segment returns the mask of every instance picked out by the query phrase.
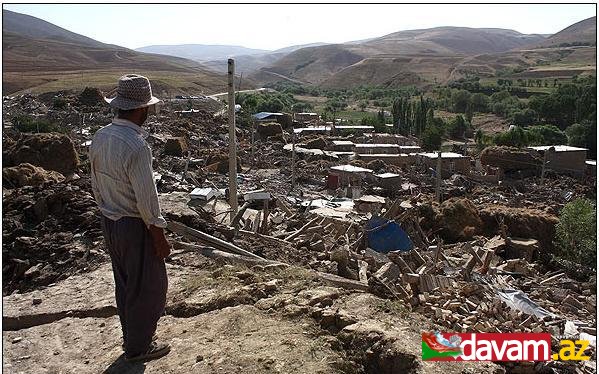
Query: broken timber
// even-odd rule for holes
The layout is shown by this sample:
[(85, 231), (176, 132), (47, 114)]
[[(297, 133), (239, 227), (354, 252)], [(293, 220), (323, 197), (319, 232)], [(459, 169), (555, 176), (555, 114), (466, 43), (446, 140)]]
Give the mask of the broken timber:
[(168, 222), (167, 228), (173, 232), (183, 236), (188, 237), (210, 244), (219, 249), (229, 252), (241, 255), (260, 260), (267, 260), (241, 248), (232, 244), (210, 235), (194, 229), (190, 228), (185, 225), (175, 221)]
[(174, 249), (181, 249), (187, 251), (194, 251), (206, 257), (216, 260), (222, 260), (228, 263), (235, 264), (253, 265), (260, 264), (268, 264), (287, 265), (280, 262), (263, 259), (260, 259), (218, 250), (214, 248), (202, 246), (199, 245), (181, 242), (174, 242)]

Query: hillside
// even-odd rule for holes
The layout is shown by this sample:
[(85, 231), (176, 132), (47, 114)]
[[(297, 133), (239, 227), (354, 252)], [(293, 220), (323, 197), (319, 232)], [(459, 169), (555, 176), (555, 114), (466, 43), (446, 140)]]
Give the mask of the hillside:
[(114, 82), (119, 75), (132, 71), (148, 75), (151, 79), (152, 75), (163, 77), (162, 86), (166, 89), (189, 89), (198, 85), (189, 85), (188, 80), (201, 81), (200, 86), (211, 92), (222, 90), (226, 85), (225, 77), (207, 69), (197, 62), (182, 58), (137, 52), (123, 47), (105, 44), (78, 34), (73, 33), (36, 18), (4, 10), (3, 41), (3, 95), (12, 94), (26, 89), (32, 92), (42, 92), (47, 90), (80, 89), (93, 82), (101, 86)]
[[(272, 51), (260, 50), (255, 50), (243, 47), (231, 46), (221, 46), (226, 53), (216, 56), (206, 57), (211, 54), (210, 49), (211, 46), (203, 46), (203, 48), (198, 45), (198, 50), (195, 56), (190, 55), (194, 53), (191, 48), (183, 46), (175, 46), (182, 47), (178, 54), (175, 50), (170, 51), (165, 47), (164, 51), (160, 53), (183, 57), (188, 54), (190, 58), (200, 62), (206, 67), (220, 73), (225, 73), (227, 70), (227, 57), (234, 57), (236, 73), (245, 74), (253, 73), (263, 67), (274, 63), (279, 59), (297, 50), (309, 47), (326, 45), (326, 43), (309, 43), (311, 44), (296, 45), (290, 46)], [(252, 53), (244, 53), (249, 50)]]
[(484, 28), (448, 27), (436, 27), (438, 28), (404, 31), (390, 34), (361, 44), (363, 46), (376, 49), (381, 54), (390, 53), (440, 55), (446, 55), (459, 54), (470, 55), (501, 52), (509, 50), (535, 42), (542, 41), (544, 37), (537, 35), (526, 35), (512, 30)]
[(180, 45), (155, 45), (138, 48), (135, 50), (140, 52), (160, 54), (190, 59), (196, 61), (219, 60), (226, 60), (232, 56), (243, 55), (254, 55), (267, 53), (267, 50), (253, 49), (240, 46), (222, 45), (185, 44)]
[[(286, 52), (279, 52), (275, 53), (268, 53), (252, 55), (246, 55), (234, 56), (236, 74), (243, 74), (245, 76), (258, 70), (263, 67), (274, 63), (279, 59), (285, 56)], [(217, 60), (203, 61), (202, 65), (218, 73), (226, 73), (228, 68), (227, 63), (227, 59), (215, 59)]]
[(102, 43), (90, 38), (72, 32), (62, 28), (38, 18), (24, 14), (22, 14), (3, 9), (3, 19), (2, 26), (3, 34), (10, 33), (33, 39), (42, 39), (59, 41), (94, 47), (108, 47), (109, 45)]
[[(338, 86), (387, 83), (392, 84), (404, 84), (406, 80), (424, 82), (447, 78), (447, 72), (451, 72), (451, 65), (456, 57), (462, 57), (479, 54), (501, 52), (543, 40), (541, 35), (524, 35), (512, 30), (496, 29), (478, 29), (458, 27), (440, 27), (431, 29), (402, 31), (384, 36), (360, 42), (304, 48), (289, 54), (272, 64), (263, 68), (254, 77), (258, 80), (270, 81), (276, 78), (270, 73), (276, 73), (286, 77), (315, 84), (323, 84), (331, 86)], [(435, 62), (421, 68), (415, 64), (421, 57)], [(338, 72), (341, 76), (335, 77)], [(390, 62), (393, 66), (386, 65)]]
[[(582, 74), (595, 74), (596, 17), (575, 24), (549, 37), (537, 34), (525, 35), (512, 30), (498, 29), (477, 29), (458, 27), (441, 27), (430, 29), (402, 31), (373, 39), (342, 44), (300, 49), (261, 69), (250, 77), (262, 83), (285, 80), (315, 84), (330, 88), (345, 88), (367, 85), (394, 87), (409, 85), (428, 86), (439, 83), (444, 83), (473, 74), (485, 78), (500, 76), (516, 79), (563, 79)], [(546, 44), (553, 47), (562, 45), (558, 48), (546, 48)]]
[(554, 47), (568, 45), (596, 45), (597, 37), (596, 39), (597, 29), (597, 17), (592, 17), (576, 23), (551, 36), (541, 43), (538, 44), (537, 47)]

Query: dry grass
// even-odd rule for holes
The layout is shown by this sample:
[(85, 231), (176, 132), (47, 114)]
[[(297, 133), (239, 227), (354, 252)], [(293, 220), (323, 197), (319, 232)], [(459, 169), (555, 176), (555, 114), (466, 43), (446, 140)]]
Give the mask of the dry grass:
[[(112, 70), (87, 70), (56, 72), (3, 72), (4, 95), (29, 93), (38, 94), (66, 90), (82, 91), (87, 86), (97, 87), (106, 92), (114, 88), (119, 76), (131, 72), (131, 70), (119, 69)], [(224, 76), (220, 79), (199, 73), (164, 71), (152, 71), (140, 69), (134, 72), (147, 76), (151, 81), (155, 92), (163, 96), (186, 92), (209, 94), (220, 92), (226, 89)]]

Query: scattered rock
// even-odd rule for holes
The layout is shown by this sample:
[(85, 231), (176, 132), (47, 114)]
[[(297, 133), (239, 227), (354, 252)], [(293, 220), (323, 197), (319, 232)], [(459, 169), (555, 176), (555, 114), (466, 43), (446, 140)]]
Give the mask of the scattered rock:
[(373, 160), (367, 163), (367, 168), (370, 169), (375, 170), (373, 171), (378, 172), (387, 167), (386, 163), (382, 160)]
[(48, 171), (41, 167), (37, 167), (29, 163), (22, 163), (17, 166), (5, 168), (2, 171), (3, 185), (5, 187), (11, 188), (27, 186), (37, 186), (49, 183), (56, 183), (61, 182), (66, 179), (61, 173), (54, 171)]

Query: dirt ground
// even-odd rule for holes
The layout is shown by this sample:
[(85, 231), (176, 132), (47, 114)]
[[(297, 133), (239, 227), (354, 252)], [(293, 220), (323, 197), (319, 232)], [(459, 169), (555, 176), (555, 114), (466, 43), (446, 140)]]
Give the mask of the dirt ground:
[[(420, 361), (420, 329), (428, 327), (428, 322), (418, 315), (405, 310), (403, 304), (379, 298), (367, 293), (350, 291), (322, 284), (302, 268), (273, 271), (228, 265), (223, 268), (213, 264), (202, 270), (175, 265), (167, 266), (170, 282), (166, 315), (159, 323), (158, 335), (170, 341), (173, 351), (163, 359), (145, 364), (128, 364), (122, 357), (120, 327), (113, 300), (110, 266), (106, 265), (91, 273), (72, 277), (46, 289), (4, 297), (4, 322), (3, 341), (5, 348), (3, 369), (12, 373), (178, 373), (182, 372), (217, 373), (247, 372), (259, 373), (439, 373), (446, 364)], [(454, 364), (461, 372), (482, 373), (500, 373), (504, 370), (495, 364), (476, 363), (472, 364)]]

